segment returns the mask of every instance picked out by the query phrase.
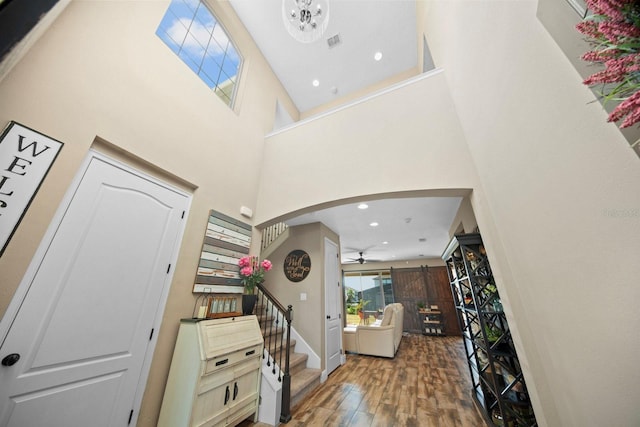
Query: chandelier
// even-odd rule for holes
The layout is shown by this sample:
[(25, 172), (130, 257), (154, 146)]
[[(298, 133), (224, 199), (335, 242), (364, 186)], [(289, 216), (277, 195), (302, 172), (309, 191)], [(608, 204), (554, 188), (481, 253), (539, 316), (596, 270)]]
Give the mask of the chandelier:
[(297, 40), (304, 43), (310, 43), (319, 39), (323, 34), (327, 28), (329, 17), (329, 0), (282, 0), (282, 9), (284, 24), (289, 34)]

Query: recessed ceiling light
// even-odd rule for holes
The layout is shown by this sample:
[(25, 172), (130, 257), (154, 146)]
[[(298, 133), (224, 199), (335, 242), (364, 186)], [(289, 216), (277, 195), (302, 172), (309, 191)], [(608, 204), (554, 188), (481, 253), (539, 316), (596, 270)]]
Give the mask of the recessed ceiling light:
[(418, 241), (421, 242), (426, 242), (427, 240), (426, 238), (422, 237), (423, 238), (419, 238)]
[(374, 54), (374, 58), (376, 61), (380, 61), (382, 57), (382, 53), (379, 51)]
[(363, 209), (363, 210), (368, 208), (368, 205), (366, 203), (362, 203), (358, 205), (358, 209)]
[(379, 224), (376, 222), (371, 222), (369, 225), (372, 227), (377, 227)]
[(320, 83), (319, 80), (315, 79), (312, 81), (312, 85), (315, 87), (318, 87)]
[(383, 245), (387, 245), (388, 243), (388, 241), (383, 241), (382, 243)]

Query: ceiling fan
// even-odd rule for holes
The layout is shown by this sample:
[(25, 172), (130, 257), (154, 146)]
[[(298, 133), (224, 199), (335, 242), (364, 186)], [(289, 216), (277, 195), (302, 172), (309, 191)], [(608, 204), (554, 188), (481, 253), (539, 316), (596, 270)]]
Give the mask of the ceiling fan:
[(380, 260), (369, 259), (365, 259), (364, 256), (364, 251), (360, 251), (359, 253), (358, 251), (359, 257), (360, 258), (347, 258), (353, 262), (357, 262), (361, 264), (363, 264), (368, 261), (372, 261), (373, 262), (378, 261)]

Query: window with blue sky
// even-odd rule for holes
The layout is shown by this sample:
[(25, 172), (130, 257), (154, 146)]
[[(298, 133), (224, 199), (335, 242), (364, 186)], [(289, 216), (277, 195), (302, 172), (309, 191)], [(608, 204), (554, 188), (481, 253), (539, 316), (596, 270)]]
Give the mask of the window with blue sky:
[(196, 73), (227, 105), (232, 106), (241, 64), (241, 58), (227, 33), (205, 4), (198, 0), (172, 0), (170, 5), (159, 26), (156, 33), (181, 59), (184, 63)]

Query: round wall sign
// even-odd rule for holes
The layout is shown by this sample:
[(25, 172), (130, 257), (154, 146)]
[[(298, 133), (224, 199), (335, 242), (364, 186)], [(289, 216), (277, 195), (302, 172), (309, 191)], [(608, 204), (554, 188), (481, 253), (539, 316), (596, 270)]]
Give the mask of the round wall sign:
[(288, 280), (295, 282), (299, 282), (305, 279), (309, 273), (311, 268), (311, 262), (309, 254), (302, 250), (292, 250), (286, 257), (284, 261), (284, 273)]

